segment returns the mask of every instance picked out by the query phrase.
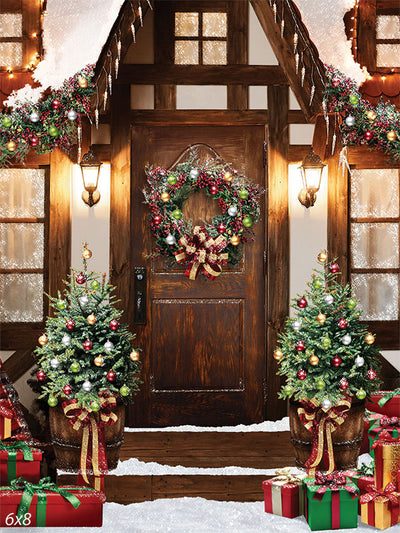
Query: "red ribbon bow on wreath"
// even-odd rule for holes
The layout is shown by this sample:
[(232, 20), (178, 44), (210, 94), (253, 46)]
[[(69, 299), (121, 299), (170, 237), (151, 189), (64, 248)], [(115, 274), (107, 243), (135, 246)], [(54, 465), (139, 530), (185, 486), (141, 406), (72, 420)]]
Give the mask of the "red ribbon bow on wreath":
[(220, 253), (228, 244), (226, 239), (221, 235), (215, 239), (209, 236), (204, 228), (196, 225), (192, 234), (181, 237), (178, 242), (183, 247), (175, 253), (177, 263), (188, 263), (186, 270), (184, 275), (191, 280), (195, 280), (200, 270), (208, 279), (213, 280), (222, 273), (222, 266), (226, 265), (228, 257), (228, 253)]
[(341, 425), (347, 417), (346, 411), (350, 410), (351, 401), (343, 399), (329, 409), (325, 409), (319, 406), (319, 402), (315, 399), (306, 402), (302, 402), (303, 406), (297, 410), (300, 419), (308, 430), (312, 432), (312, 449), (311, 454), (305, 465), (308, 474), (314, 476), (316, 470), (324, 456), (325, 464), (329, 465), (327, 472), (330, 473), (335, 470), (335, 465), (331, 433), (335, 431), (339, 425)]
[(341, 472), (336, 472), (325, 474), (317, 471), (315, 475), (315, 481), (312, 485), (320, 485), (316, 492), (313, 499), (317, 499), (320, 503), (321, 502), (326, 491), (329, 489), (332, 491), (338, 491), (343, 488), (350, 494), (351, 494), (353, 499), (357, 496), (357, 489), (353, 486), (347, 484), (348, 482), (345, 475)]
[(104, 429), (105, 424), (113, 425), (119, 417), (111, 410), (116, 404), (116, 397), (104, 393), (99, 397), (100, 409), (99, 413), (95, 413), (89, 408), (82, 408), (76, 399), (68, 400), (62, 403), (65, 416), (70, 419), (69, 422), (75, 430), (83, 429), (78, 484), (82, 481), (89, 486), (88, 472), (92, 471), (94, 476), (94, 489), (101, 490), (103, 476), (108, 473)]
[[(367, 493), (363, 494), (360, 498), (360, 504), (365, 504), (374, 501), (383, 497), (388, 500), (389, 507), (391, 514), (391, 525), (397, 524), (399, 515), (399, 500), (398, 495), (395, 484), (393, 482), (389, 482), (383, 490), (380, 490), (372, 484), (366, 487)], [(374, 508), (370, 510), (374, 512)], [(371, 521), (374, 523), (374, 520)]]

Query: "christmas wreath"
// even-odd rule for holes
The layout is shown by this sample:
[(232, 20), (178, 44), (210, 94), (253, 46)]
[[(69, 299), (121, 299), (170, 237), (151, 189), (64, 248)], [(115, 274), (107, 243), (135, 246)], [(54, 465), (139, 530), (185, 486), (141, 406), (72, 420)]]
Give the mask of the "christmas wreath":
[[(221, 273), (222, 267), (228, 263), (236, 264), (242, 256), (244, 244), (255, 238), (251, 227), (259, 220), (260, 208), (257, 198), (262, 192), (258, 186), (249, 182), (245, 177), (217, 159), (209, 160), (202, 164), (193, 156), (186, 161), (177, 165), (173, 170), (160, 167), (146, 169), (148, 189), (144, 191), (145, 201), (150, 207), (150, 229), (156, 241), (155, 255), (167, 256), (174, 263), (186, 264), (185, 276), (192, 280), (196, 279), (198, 273), (202, 272), (208, 279), (213, 280)], [(185, 220), (182, 209), (184, 203), (192, 193), (196, 193), (202, 190), (218, 203), (222, 213), (213, 217), (210, 223), (203, 221), (203, 225), (193, 227), (192, 220)]]

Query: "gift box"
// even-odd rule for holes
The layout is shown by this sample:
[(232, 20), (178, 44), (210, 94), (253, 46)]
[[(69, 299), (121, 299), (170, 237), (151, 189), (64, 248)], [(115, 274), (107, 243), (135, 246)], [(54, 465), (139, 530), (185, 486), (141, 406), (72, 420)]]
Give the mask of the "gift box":
[(88, 487), (59, 487), (50, 481), (50, 478), (44, 478), (37, 484), (32, 484), (20, 478), (11, 482), (11, 486), (0, 487), (0, 527), (8, 526), (59, 527), (63, 526), (82, 527), (101, 527), (103, 506), (105, 499), (105, 494)]
[(371, 398), (367, 400), (366, 406), (368, 410), (386, 415), (390, 417), (395, 417), (399, 416), (400, 410), (400, 388), (393, 391), (382, 391), (376, 392), (371, 394)]
[(306, 478), (302, 481), (305, 487), (305, 513), (306, 519), (311, 530), (344, 529), (357, 527), (358, 493), (357, 486), (346, 478), (342, 472), (334, 472), (331, 474), (324, 474), (316, 472), (316, 478)]
[[(369, 475), (365, 475), (364, 472), (360, 472), (360, 470), (352, 471), (348, 470), (343, 472), (345, 476), (351, 480), (355, 484), (356, 484), (359, 491), (360, 496), (367, 492), (367, 487), (374, 484), (374, 476)], [(360, 501), (358, 501), (358, 515), (361, 511), (360, 505)]]
[(274, 514), (290, 518), (294, 518), (304, 514), (304, 489), (302, 484), (302, 480), (306, 474), (298, 475), (291, 475), (289, 467), (285, 469), (276, 470), (277, 477), (262, 482), (264, 492), (265, 512)]
[(375, 462), (375, 485), (379, 490), (384, 488), (389, 482), (393, 482), (397, 488), (399, 482), (400, 458), (400, 438), (394, 438), (385, 430), (379, 433), (379, 435), (372, 445), (372, 449), (374, 450)]
[(40, 466), (42, 458), (42, 453), (39, 449), (32, 448), (25, 442), (13, 442), (5, 444), (0, 441), (0, 485), (9, 485), (11, 481), (18, 477), (22, 477), (32, 483), (38, 483), (40, 479)]
[(374, 413), (370, 411), (366, 410), (364, 420), (364, 430), (363, 439), (360, 450), (360, 455), (370, 452), (370, 447), (368, 435), (368, 432), (371, 426), (375, 421), (380, 419), (382, 415), (379, 413)]
[(367, 524), (380, 529), (386, 529), (398, 523), (399, 521), (399, 514), (400, 494), (393, 483), (389, 483), (384, 490), (379, 490), (373, 485), (369, 486), (367, 493), (360, 497), (361, 509), (361, 521)]
[(370, 427), (368, 431), (369, 447), (369, 453), (373, 458), (374, 454), (372, 447), (373, 443), (378, 437), (381, 432), (385, 430), (388, 431), (393, 438), (399, 438), (400, 422), (400, 418), (396, 417), (389, 417), (385, 415), (379, 415), (378, 414), (379, 418), (374, 420), (369, 421)]

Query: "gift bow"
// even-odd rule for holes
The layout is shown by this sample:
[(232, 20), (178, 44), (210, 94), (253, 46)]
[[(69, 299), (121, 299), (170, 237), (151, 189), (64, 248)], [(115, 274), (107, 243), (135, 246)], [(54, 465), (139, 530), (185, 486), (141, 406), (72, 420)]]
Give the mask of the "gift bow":
[(357, 496), (357, 490), (354, 485), (348, 483), (345, 474), (341, 472), (335, 472), (324, 474), (318, 471), (315, 474), (315, 482), (311, 484), (319, 486), (315, 494), (313, 499), (317, 499), (320, 503), (321, 502), (325, 493), (329, 489), (335, 492), (344, 489), (351, 495), (353, 499)]
[(228, 244), (226, 239), (221, 235), (214, 239), (206, 233), (205, 228), (196, 225), (191, 236), (187, 235), (182, 237), (178, 241), (182, 248), (174, 253), (178, 263), (188, 263), (185, 274), (190, 280), (195, 280), (200, 270), (208, 279), (213, 280), (222, 273), (222, 266), (227, 265), (228, 253), (220, 253)]
[(276, 478), (275, 476), (273, 480), (275, 484), (275, 482), (279, 482), (280, 486), (282, 484), (290, 483), (297, 484), (302, 483), (302, 478), (298, 476), (300, 475), (290, 473), (290, 468), (283, 468), (275, 470)]
[(400, 418), (398, 417), (389, 417), (385, 415), (379, 420), (381, 421), (378, 421), (382, 427), (400, 427)]
[(298, 408), (298, 415), (303, 424), (308, 430), (312, 432), (312, 449), (311, 454), (305, 465), (308, 474), (314, 476), (316, 469), (321, 462), (323, 457), (327, 458), (329, 466), (327, 472), (330, 473), (335, 470), (335, 463), (334, 459), (332, 438), (331, 434), (344, 422), (347, 417), (347, 412), (351, 406), (351, 400), (342, 399), (335, 405), (327, 409), (320, 407), (317, 400), (313, 399), (303, 403), (303, 407)]
[(9, 455), (11, 455), (16, 457), (18, 449), (22, 451), (24, 460), (27, 461), (33, 461), (33, 455), (31, 449), (26, 442), (22, 441), (14, 442), (6, 445), (0, 440), (0, 450), (7, 451)]
[(392, 391), (391, 391), (386, 394), (378, 401), (378, 405), (381, 407), (382, 407), (390, 400), (396, 395), (400, 395), (400, 388), (399, 388)]
[(24, 525), (24, 520), (29, 510), (34, 495), (37, 494), (36, 526), (44, 527), (46, 520), (46, 509), (47, 499), (46, 490), (60, 494), (65, 499), (72, 505), (75, 509), (79, 507), (80, 503), (79, 499), (73, 494), (64, 489), (59, 487), (51, 481), (50, 477), (42, 478), (38, 484), (32, 484), (21, 477), (11, 481), (11, 486), (13, 490), (22, 490), (23, 494), (17, 512), (17, 519), (19, 524)]
[(388, 430), (385, 429), (379, 433), (378, 438), (374, 440), (372, 444), (371, 449), (375, 449), (377, 446), (382, 445), (383, 442), (390, 442), (399, 443), (399, 438), (397, 437), (393, 437)]
[(14, 417), (14, 414), (11, 408), (10, 409), (10, 404), (8, 399), (0, 399), (0, 415), (4, 417), (4, 418), (8, 418), (10, 419)]
[[(79, 474), (85, 483), (89, 485), (89, 482), (87, 474), (91, 467), (94, 475), (94, 485), (96, 490), (100, 490), (102, 476), (108, 473), (104, 429), (105, 424), (113, 425), (119, 417), (111, 410), (116, 404), (116, 397), (103, 394), (103, 396), (99, 396), (100, 409), (100, 413), (95, 413), (89, 408), (82, 408), (76, 399), (66, 401), (62, 404), (66, 417), (70, 419), (69, 422), (75, 430), (83, 429)], [(89, 446), (91, 440), (91, 451)]]
[(371, 484), (366, 487), (367, 492), (360, 497), (360, 504), (363, 504), (371, 502), (383, 497), (387, 499), (389, 504), (389, 507), (391, 511), (391, 525), (395, 525), (398, 521), (399, 515), (399, 499), (395, 484), (393, 482), (389, 482), (383, 490), (380, 490), (375, 486)]

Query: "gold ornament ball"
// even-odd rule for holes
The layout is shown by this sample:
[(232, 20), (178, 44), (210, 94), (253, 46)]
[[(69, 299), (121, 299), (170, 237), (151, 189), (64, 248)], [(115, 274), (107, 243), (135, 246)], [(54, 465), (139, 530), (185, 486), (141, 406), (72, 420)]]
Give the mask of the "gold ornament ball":
[(8, 151), (12, 152), (15, 151), (17, 146), (15, 142), (14, 141), (10, 141), (7, 143), (7, 147)]
[(370, 333), (368, 333), (365, 337), (365, 342), (369, 345), (373, 344), (375, 341), (375, 337)]
[(104, 361), (101, 355), (97, 356), (94, 360), (94, 364), (99, 367), (103, 365), (104, 363)]
[(396, 132), (393, 130), (392, 130), (387, 133), (387, 139), (390, 141), (395, 141), (397, 136)]
[(42, 334), (38, 339), (38, 343), (42, 346), (46, 345), (48, 342), (48, 336), (47, 338), (46, 334)]
[(93, 325), (95, 324), (97, 319), (96, 320), (96, 316), (92, 313), (87, 317), (87, 320), (88, 324)]
[(231, 172), (230, 171), (226, 171), (224, 174), (224, 178), (223, 176), (224, 181), (229, 182), (231, 182), (233, 180), (233, 176)]
[(369, 110), (367, 113), (367, 117), (370, 121), (374, 121), (375, 120), (377, 115), (375, 111), (373, 110)]
[(139, 360), (140, 356), (139, 352), (137, 350), (133, 349), (130, 354), (130, 359), (135, 362)]
[(324, 314), (320, 313), (319, 313), (316, 318), (317, 322), (320, 324), (324, 324), (326, 320), (326, 316)]
[(283, 356), (283, 352), (279, 349), (276, 349), (273, 354), (274, 359), (277, 361), (281, 360)]
[(80, 76), (78, 80), (79, 87), (83, 88), (87, 88), (88, 86), (88, 80), (84, 77)]
[(164, 202), (168, 202), (170, 199), (170, 194), (167, 192), (163, 192), (161, 195), (161, 200)]
[(319, 253), (317, 258), (320, 263), (325, 263), (327, 261), (328, 257), (326, 252), (323, 251)]
[(84, 249), (82, 253), (82, 257), (86, 260), (90, 259), (92, 256), (92, 251), (88, 249)]
[(309, 363), (313, 366), (314, 366), (318, 365), (319, 361), (318, 355), (317, 357), (314, 353), (309, 359)]
[(239, 236), (235, 235), (233, 235), (230, 240), (230, 243), (234, 246), (238, 246), (240, 244), (240, 240)]

